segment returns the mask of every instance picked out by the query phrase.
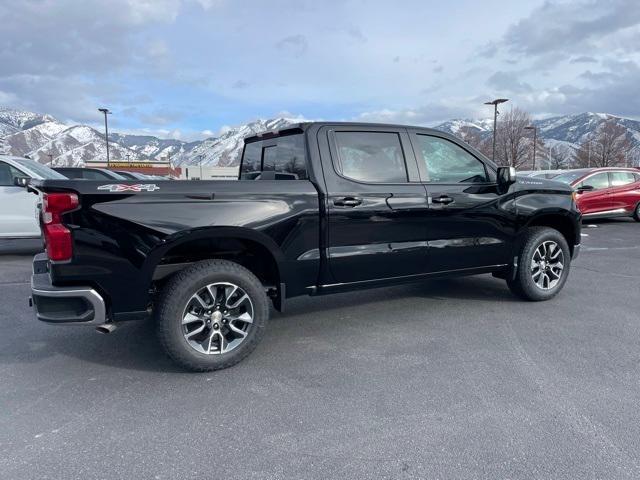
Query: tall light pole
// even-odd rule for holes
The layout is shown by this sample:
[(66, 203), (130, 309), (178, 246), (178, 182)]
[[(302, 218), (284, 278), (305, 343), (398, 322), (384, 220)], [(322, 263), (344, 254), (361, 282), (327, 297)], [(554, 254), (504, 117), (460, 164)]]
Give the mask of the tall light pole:
[(496, 99), (489, 102), (485, 102), (485, 105), (494, 105), (494, 114), (493, 135), (492, 158), (495, 162), (496, 135), (498, 107), (499, 104), (504, 103), (508, 101), (508, 99), (504, 99)]
[(199, 161), (200, 179), (201, 180), (203, 180), (202, 171), (202, 161), (204, 157), (204, 155), (200, 154), (199, 156), (198, 154)]
[(108, 169), (110, 165), (109, 149), (108, 128), (108, 126), (107, 115), (112, 113), (106, 108), (100, 108), (97, 110), (101, 112), (104, 114), (105, 131), (106, 149), (107, 163), (107, 167)]
[(535, 170), (536, 158), (536, 154), (537, 134), (537, 128), (534, 126), (527, 126), (523, 128), (526, 130), (533, 130), (533, 155), (532, 170), (536, 171)]

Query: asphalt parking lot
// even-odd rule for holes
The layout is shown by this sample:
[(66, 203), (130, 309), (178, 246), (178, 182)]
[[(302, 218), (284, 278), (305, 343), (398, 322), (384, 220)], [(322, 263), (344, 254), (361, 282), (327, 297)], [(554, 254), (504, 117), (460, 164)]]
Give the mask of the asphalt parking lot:
[(627, 219), (597, 223), (597, 228), (585, 228), (582, 253), (562, 294), (547, 303), (525, 303), (512, 297), (503, 282), (486, 275), (292, 301), (286, 314), (275, 313), (265, 339), (248, 359), (231, 369), (207, 374), (182, 373), (159, 350), (151, 322), (125, 325), (106, 337), (88, 328), (53, 327), (38, 323), (27, 306), (31, 253), (25, 244), (0, 247), (0, 426), (0, 477), (9, 479), (188, 478), (234, 479), (303, 478), (640, 478), (640, 225)]

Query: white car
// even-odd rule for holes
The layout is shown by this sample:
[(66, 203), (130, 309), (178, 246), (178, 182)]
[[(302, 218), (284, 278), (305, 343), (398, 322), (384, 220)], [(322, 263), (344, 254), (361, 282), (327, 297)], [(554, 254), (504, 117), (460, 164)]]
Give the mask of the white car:
[(39, 197), (25, 188), (15, 184), (16, 178), (25, 177), (36, 179), (65, 179), (66, 177), (33, 160), (19, 157), (0, 155), (0, 238), (37, 238), (41, 236), (38, 215), (38, 209)]

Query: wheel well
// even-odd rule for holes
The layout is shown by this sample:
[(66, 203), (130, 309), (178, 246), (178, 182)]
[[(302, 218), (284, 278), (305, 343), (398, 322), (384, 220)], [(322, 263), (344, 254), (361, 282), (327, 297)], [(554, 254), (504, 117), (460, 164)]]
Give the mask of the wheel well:
[(214, 258), (232, 261), (241, 265), (249, 270), (269, 289), (274, 288), (279, 292), (280, 280), (279, 269), (275, 258), (267, 248), (258, 242), (242, 238), (225, 238), (205, 238), (185, 242), (172, 248), (165, 253), (156, 268), (153, 276), (155, 283), (163, 283), (170, 275), (195, 262)]
[(546, 226), (558, 230), (565, 238), (569, 247), (571, 254), (573, 254), (575, 239), (575, 228), (571, 220), (563, 216), (551, 214), (549, 215), (543, 215), (532, 220), (532, 222), (527, 226)]

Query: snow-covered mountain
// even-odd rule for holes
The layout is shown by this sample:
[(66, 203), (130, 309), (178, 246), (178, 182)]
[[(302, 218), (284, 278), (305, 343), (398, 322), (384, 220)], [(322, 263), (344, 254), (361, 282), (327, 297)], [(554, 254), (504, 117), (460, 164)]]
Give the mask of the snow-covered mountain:
[[(585, 113), (553, 117), (541, 120), (534, 120), (533, 124), (538, 127), (538, 136), (549, 145), (563, 144), (569, 146), (576, 146), (599, 129), (602, 124), (607, 121), (613, 121), (626, 130), (627, 136), (633, 144), (640, 144), (640, 121), (604, 113), (597, 113), (587, 112)], [(435, 128), (457, 136), (463, 127), (476, 131), (480, 136), (485, 137), (491, 136), (493, 129), (493, 118), (475, 120), (471, 119), (458, 119), (445, 122), (434, 127)]]
[(460, 130), (464, 128), (476, 131), (481, 134), (487, 133), (491, 133), (493, 128), (493, 119), (488, 118), (486, 119), (453, 119), (433, 127), (439, 130), (455, 135), (459, 134)]
[(242, 142), (244, 138), (264, 131), (281, 129), (292, 124), (300, 122), (300, 119), (282, 118), (264, 120), (260, 119), (241, 126), (230, 128), (224, 134), (217, 138), (206, 139), (190, 150), (179, 156), (175, 159), (175, 163), (179, 165), (184, 164), (199, 164), (201, 161), (203, 165), (234, 166), (238, 164), (244, 143)]
[(44, 115), (26, 111), (16, 110), (0, 106), (0, 137), (12, 134), (46, 122), (55, 121), (55, 119), (49, 115)]
[[(45, 164), (52, 162), (56, 165), (80, 165), (89, 160), (106, 159), (106, 149), (104, 135), (94, 128), (84, 125), (67, 125), (48, 115), (0, 107), (0, 154), (27, 155)], [(218, 137), (192, 142), (148, 136), (110, 133), (110, 155), (113, 160), (171, 160), (174, 165), (215, 165), (226, 166), (237, 165), (245, 137), (267, 130), (278, 129), (302, 121), (298, 118), (278, 118), (267, 120), (260, 119), (228, 129)], [(625, 129), (628, 137), (635, 145), (640, 145), (640, 121), (601, 113), (583, 113), (574, 115), (561, 116), (533, 121), (539, 128), (539, 136), (549, 146), (563, 145), (575, 146), (599, 128), (605, 121), (612, 120)], [(454, 119), (434, 127), (458, 136), (463, 128), (488, 139), (493, 129), (493, 118), (485, 119)]]
[(172, 160), (187, 153), (202, 142), (198, 141), (194, 142), (186, 142), (174, 139), (162, 139), (152, 136), (113, 133), (109, 135), (111, 141), (135, 151), (145, 158), (162, 159), (168, 159)]

